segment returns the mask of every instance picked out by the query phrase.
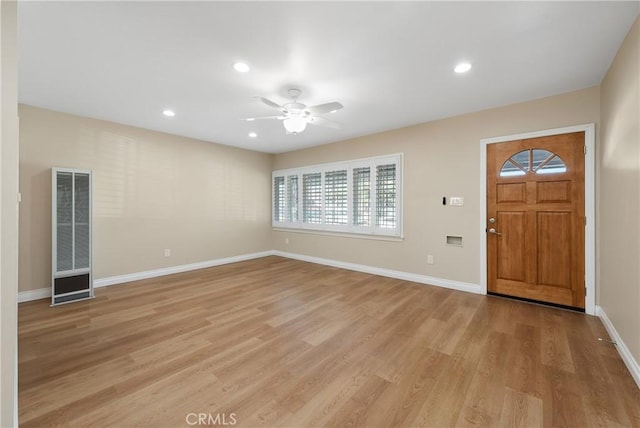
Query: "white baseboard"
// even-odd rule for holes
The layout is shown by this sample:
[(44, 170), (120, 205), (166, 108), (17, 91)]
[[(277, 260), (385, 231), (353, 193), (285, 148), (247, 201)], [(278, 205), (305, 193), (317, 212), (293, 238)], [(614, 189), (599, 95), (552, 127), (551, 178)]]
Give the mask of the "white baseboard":
[[(94, 287), (98, 288), (128, 282), (178, 273), (248, 260), (274, 255), (319, 264), (393, 278), (478, 294), (481, 294), (480, 285), (462, 282), (416, 274), (364, 265), (357, 264), (292, 253), (272, 250), (189, 264), (116, 276), (98, 279), (94, 279)], [(50, 288), (19, 292), (18, 297), (19, 303), (46, 298), (50, 297)]]
[(340, 268), (398, 279), (462, 291), (478, 294), (482, 293), (478, 284), (468, 283), (416, 274), (364, 265), (350, 263), (304, 255), (279, 251), (273, 251), (273, 255), (319, 264)]
[[(177, 266), (127, 274), (97, 279), (94, 279), (94, 288), (103, 287), (122, 283), (151, 278), (200, 269), (254, 259), (273, 255), (274, 251), (265, 251), (263, 252), (253, 253), (212, 260)], [(34, 290), (19, 292), (17, 298), (18, 303), (48, 298), (51, 296), (51, 289), (48, 287)]]
[(48, 288), (44, 288), (33, 290), (19, 292), (17, 296), (17, 302), (20, 303), (37, 300), (48, 298), (51, 296), (51, 289), (49, 286)]
[[(104, 287), (117, 284), (201, 269), (274, 255), (319, 264), (398, 279), (472, 293), (481, 294), (480, 285), (462, 282), (416, 274), (364, 265), (357, 264), (292, 253), (271, 250), (266, 251), (182, 265), (97, 279), (94, 280), (94, 288)], [(18, 293), (18, 303), (51, 297), (50, 287)]]
[(596, 315), (600, 318), (611, 338), (616, 344), (617, 350), (632, 376), (639, 388), (640, 388), (640, 366), (633, 356), (620, 336), (604, 310), (601, 306), (596, 306)]
[(189, 264), (170, 267), (134, 273), (104, 278), (94, 280), (94, 288), (103, 287), (128, 282), (173, 274), (212, 267), (227, 264), (254, 259), (273, 255), (273, 251), (265, 251), (263, 252), (253, 253), (217, 259)]

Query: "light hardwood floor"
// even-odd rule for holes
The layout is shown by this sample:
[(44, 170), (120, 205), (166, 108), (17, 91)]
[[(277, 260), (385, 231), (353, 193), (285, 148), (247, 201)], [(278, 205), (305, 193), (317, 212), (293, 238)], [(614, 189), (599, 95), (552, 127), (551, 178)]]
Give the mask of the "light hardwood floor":
[(238, 426), (359, 426), (363, 427), (536, 426), (601, 427), (640, 426), (640, 393), (613, 346), (596, 338), (608, 336), (596, 317), (494, 297), (481, 296), (275, 257), (266, 258), (99, 289), (96, 299), (52, 308), (43, 300), (19, 305), (19, 419), (22, 427), (64, 426), (165, 427), (190, 426), (201, 412), (209, 425), (236, 422)]

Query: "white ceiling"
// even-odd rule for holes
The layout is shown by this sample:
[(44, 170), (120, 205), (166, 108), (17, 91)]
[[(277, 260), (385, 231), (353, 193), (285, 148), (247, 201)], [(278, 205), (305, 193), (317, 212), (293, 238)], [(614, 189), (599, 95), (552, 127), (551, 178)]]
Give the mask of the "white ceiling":
[[(277, 153), (336, 141), (489, 108), (575, 90), (599, 84), (639, 11), (639, 2), (165, 2), (20, 2), (19, 7), (19, 99), (22, 103), (265, 152)], [(245, 122), (241, 118), (278, 113), (253, 98), (259, 95), (284, 104), (288, 87), (302, 88), (301, 102), (312, 105), (339, 100), (345, 107), (330, 118), (343, 124), (341, 131), (309, 125), (304, 133), (286, 136), (280, 121)], [(464, 76), (453, 73), (452, 68), (462, 60), (471, 62), (474, 68)], [(231, 66), (240, 59), (251, 66), (251, 72), (240, 75)], [(177, 115), (171, 119), (160, 114), (164, 108), (174, 109)], [(247, 137), (251, 130), (259, 135), (254, 139)]]

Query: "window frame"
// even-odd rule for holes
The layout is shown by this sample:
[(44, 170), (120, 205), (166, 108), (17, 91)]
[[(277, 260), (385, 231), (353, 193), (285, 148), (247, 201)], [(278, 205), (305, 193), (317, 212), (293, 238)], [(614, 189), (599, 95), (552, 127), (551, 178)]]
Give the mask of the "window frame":
[[(317, 233), (363, 235), (388, 238), (403, 238), (403, 183), (404, 157), (402, 152), (388, 155), (299, 167), (272, 171), (271, 185), (272, 189), (271, 199), (272, 203), (271, 217), (273, 229), (316, 232)], [(395, 164), (395, 228), (377, 226), (377, 166)], [(347, 170), (347, 224), (326, 224), (326, 173)], [(353, 217), (354, 213), (354, 183), (353, 178), (355, 169), (370, 167), (369, 182), (370, 189), (369, 202), (370, 224), (367, 226), (355, 225)], [(289, 188), (289, 180), (290, 176), (297, 176), (297, 209), (298, 217), (297, 221), (290, 221), (285, 214), (284, 221), (276, 221), (275, 193), (276, 189), (274, 184), (277, 177), (284, 177), (284, 194), (288, 196)], [(304, 174), (321, 174), (321, 206), (320, 223), (304, 223)], [(285, 198), (285, 213), (290, 212), (289, 198)]]

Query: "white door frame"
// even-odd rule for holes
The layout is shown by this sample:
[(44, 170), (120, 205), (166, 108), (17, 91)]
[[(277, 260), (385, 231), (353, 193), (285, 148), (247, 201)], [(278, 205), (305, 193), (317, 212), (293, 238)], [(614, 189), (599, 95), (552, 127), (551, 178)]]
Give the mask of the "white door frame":
[(585, 132), (585, 145), (586, 149), (585, 162), (585, 214), (586, 218), (585, 241), (585, 280), (586, 284), (585, 313), (595, 316), (595, 173), (595, 123), (587, 124), (505, 136), (481, 139), (480, 144), (480, 269), (480, 289), (482, 294), (487, 294), (487, 267), (486, 202), (487, 193), (486, 184), (487, 169), (486, 171), (487, 146), (491, 144), (515, 140), (533, 138), (577, 132)]

